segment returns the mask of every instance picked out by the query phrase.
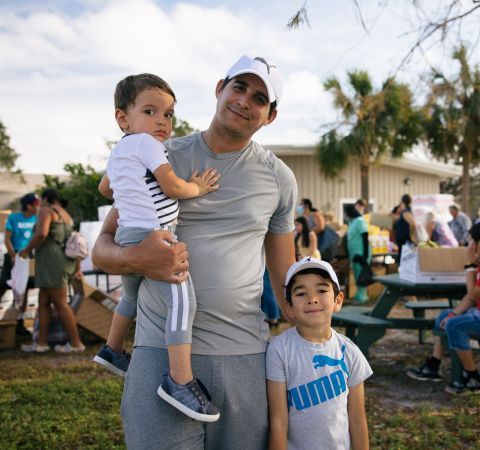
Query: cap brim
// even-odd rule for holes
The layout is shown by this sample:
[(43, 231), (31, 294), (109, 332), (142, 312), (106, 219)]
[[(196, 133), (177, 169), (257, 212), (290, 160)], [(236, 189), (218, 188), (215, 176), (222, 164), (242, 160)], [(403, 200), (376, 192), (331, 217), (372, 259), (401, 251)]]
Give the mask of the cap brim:
[(325, 261), (320, 260), (313, 258), (305, 258), (293, 265), (289, 270), (286, 277), (285, 286), (287, 286), (293, 277), (300, 272), (307, 269), (315, 269), (322, 270), (328, 273), (331, 280), (337, 287), (340, 291), (340, 285), (338, 281), (338, 278), (330, 264)]

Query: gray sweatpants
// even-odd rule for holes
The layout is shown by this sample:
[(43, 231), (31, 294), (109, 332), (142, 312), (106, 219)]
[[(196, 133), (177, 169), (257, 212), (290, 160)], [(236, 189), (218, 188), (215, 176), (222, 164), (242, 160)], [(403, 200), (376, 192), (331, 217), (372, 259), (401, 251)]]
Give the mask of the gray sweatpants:
[[(193, 320), (196, 310), (196, 300), (192, 281), (189, 275), (186, 281), (178, 285), (161, 282), (157, 282), (151, 285), (156, 289), (155, 297), (165, 299), (168, 306), (168, 313), (165, 328), (165, 340), (167, 346), (181, 344), (188, 344), (192, 342), (192, 326)], [(135, 318), (137, 314), (137, 306), (138, 290), (143, 277), (138, 275), (133, 274), (131, 275), (122, 275), (122, 279), (123, 295), (115, 310), (118, 314), (131, 319)], [(115, 242), (122, 246), (135, 245), (142, 241), (152, 230), (143, 228), (131, 227), (118, 227), (115, 237)]]
[(127, 448), (133, 450), (263, 450), (267, 449), (268, 423), (265, 372), (265, 353), (247, 355), (229, 356), (192, 355), (192, 365), (194, 373), (203, 382), (210, 393), (215, 404), (221, 411), (220, 419), (217, 423), (206, 424), (189, 418), (161, 399), (155, 392), (168, 372), (168, 355), (165, 349), (139, 346), (135, 348), (126, 377), (121, 408)]

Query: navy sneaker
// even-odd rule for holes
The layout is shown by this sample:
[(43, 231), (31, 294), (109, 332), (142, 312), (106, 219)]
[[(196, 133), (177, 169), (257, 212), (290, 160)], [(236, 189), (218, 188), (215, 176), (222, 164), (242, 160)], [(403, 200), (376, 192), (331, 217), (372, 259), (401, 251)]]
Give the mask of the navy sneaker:
[(457, 395), (476, 394), (480, 394), (480, 381), (474, 378), (467, 378), (463, 375), (461, 381), (455, 381), (445, 388), (445, 391), (451, 394)]
[(205, 422), (214, 422), (218, 421), (220, 414), (218, 408), (211, 402), (211, 398), (206, 388), (199, 380), (194, 378), (191, 382), (185, 385), (179, 385), (175, 383), (169, 374), (157, 390), (158, 395), (164, 400), (189, 417), (195, 420)]
[(409, 369), (406, 373), (409, 377), (417, 380), (426, 381), (432, 381), (436, 382), (442, 380), (442, 378), (439, 374), (438, 371), (434, 370), (426, 364), (425, 364), (417, 368)]
[(121, 353), (113, 351), (108, 345), (104, 345), (93, 359), (93, 361), (103, 366), (112, 373), (122, 377), (124, 377), (128, 369), (131, 357), (129, 353), (123, 352)]

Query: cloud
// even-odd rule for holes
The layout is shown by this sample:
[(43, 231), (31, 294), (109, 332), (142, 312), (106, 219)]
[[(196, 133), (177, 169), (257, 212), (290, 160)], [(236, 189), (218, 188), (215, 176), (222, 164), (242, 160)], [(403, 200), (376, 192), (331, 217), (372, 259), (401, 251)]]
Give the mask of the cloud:
[[(116, 139), (121, 135), (113, 116), (113, 92), (116, 83), (130, 73), (153, 72), (166, 79), (172, 86), (178, 98), (176, 114), (196, 128), (207, 128), (215, 110), (214, 86), (235, 59), (244, 53), (268, 56), (281, 68), (287, 79), (277, 119), (255, 136), (262, 143), (306, 145), (319, 141), (319, 125), (334, 120), (330, 95), (323, 91), (322, 80), (333, 74), (342, 77), (349, 68), (362, 68), (370, 71), (378, 84), (387, 76), (407, 45), (400, 39), (397, 24), (402, 21), (392, 13), (375, 32), (367, 36), (358, 24), (351, 1), (308, 3), (311, 26), (292, 31), (284, 27), (294, 8), (286, 0), (275, 3), (247, 0), (243, 2), (208, 0), (196, 3), (146, 0), (45, 1), (40, 4), (34, 1), (16, 2), (7, 0), (0, 7), (0, 116), (11, 138), (11, 144), (21, 155), (19, 165), (26, 172), (60, 172), (66, 162), (90, 162), (101, 169), (106, 152), (105, 139)], [(372, 21), (374, 9), (364, 11)]]

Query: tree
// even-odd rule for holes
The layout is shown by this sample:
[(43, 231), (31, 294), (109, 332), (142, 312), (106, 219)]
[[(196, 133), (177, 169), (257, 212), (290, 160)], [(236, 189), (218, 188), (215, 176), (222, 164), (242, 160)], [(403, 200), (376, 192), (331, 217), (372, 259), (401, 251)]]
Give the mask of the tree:
[[(44, 175), (44, 185), (39, 189), (53, 188), (57, 190), (64, 199), (68, 201), (68, 209), (78, 227), (81, 221), (95, 221), (98, 217), (98, 206), (108, 205), (113, 203), (102, 196), (98, 190), (98, 186), (103, 175), (103, 171), (97, 171), (89, 165), (84, 166), (80, 163), (68, 163), (63, 168), (70, 176), (65, 180), (61, 180), (58, 176)], [(193, 133), (196, 130), (190, 126), (188, 122), (174, 117), (172, 137), (178, 137)], [(111, 150), (117, 142), (109, 140), (105, 143)]]
[(6, 132), (6, 129), (1, 120), (0, 122), (0, 170), (10, 172), (14, 167), (19, 155), (10, 145), (10, 138)]
[(317, 148), (317, 160), (323, 173), (328, 177), (336, 177), (346, 167), (350, 160), (355, 159), (360, 164), (361, 184), (361, 197), (368, 201), (369, 197), (369, 167), (372, 162), (379, 163), (386, 156), (399, 157), (416, 143), (421, 134), (420, 115), (412, 104), (412, 95), (408, 86), (396, 82), (394, 78), (387, 79), (379, 91), (374, 92), (369, 74), (364, 71), (352, 71), (348, 73), (349, 84), (353, 95), (347, 95), (337, 78), (333, 77), (325, 81), (324, 88), (334, 95), (334, 105), (340, 112), (343, 119), (322, 136)]
[[(470, 5), (462, 0), (452, 0), (430, 4), (424, 0), (410, 0), (415, 15), (411, 29), (406, 34), (417, 34), (416, 39), (397, 67), (397, 72), (407, 62), (409, 61), (415, 52), (419, 51), (423, 54), (425, 44), (443, 44), (457, 42), (462, 33), (462, 26), (467, 18), (472, 19), (478, 19), (480, 15), (480, 0), (471, 0)], [(352, 4), (359, 21), (366, 34), (369, 34), (388, 4), (390, 0), (381, 0), (376, 3), (379, 9), (378, 16), (369, 28), (363, 14), (359, 0), (352, 0)], [(305, 24), (309, 26), (307, 0), (303, 4), (289, 20), (287, 24), (288, 28), (293, 29)], [(471, 34), (469, 29), (467, 33)]]
[(98, 190), (99, 183), (102, 177), (102, 173), (95, 171), (90, 165), (84, 166), (79, 163), (68, 163), (63, 168), (70, 176), (65, 180), (61, 180), (58, 176), (44, 175), (44, 185), (40, 189), (55, 188), (68, 203), (68, 210), (77, 226), (83, 221), (94, 221), (98, 220), (98, 206), (111, 204), (112, 202), (101, 195)]
[(435, 69), (431, 72), (430, 92), (423, 110), (426, 139), (433, 156), (446, 162), (453, 160), (456, 164), (461, 164), (463, 169), (462, 184), (462, 208), (467, 212), (472, 212), (472, 206), (469, 201), (470, 195), (470, 170), (474, 164), (480, 163), (480, 71), (477, 65), (473, 70), (468, 64), (466, 47), (462, 45), (453, 53), (453, 58), (459, 65), (458, 75), (451, 80)]
[(189, 123), (186, 121), (181, 119), (177, 119), (175, 115), (173, 118), (172, 136), (170, 137), (179, 137), (189, 135), (197, 131), (199, 131), (192, 127), (191, 127)]

